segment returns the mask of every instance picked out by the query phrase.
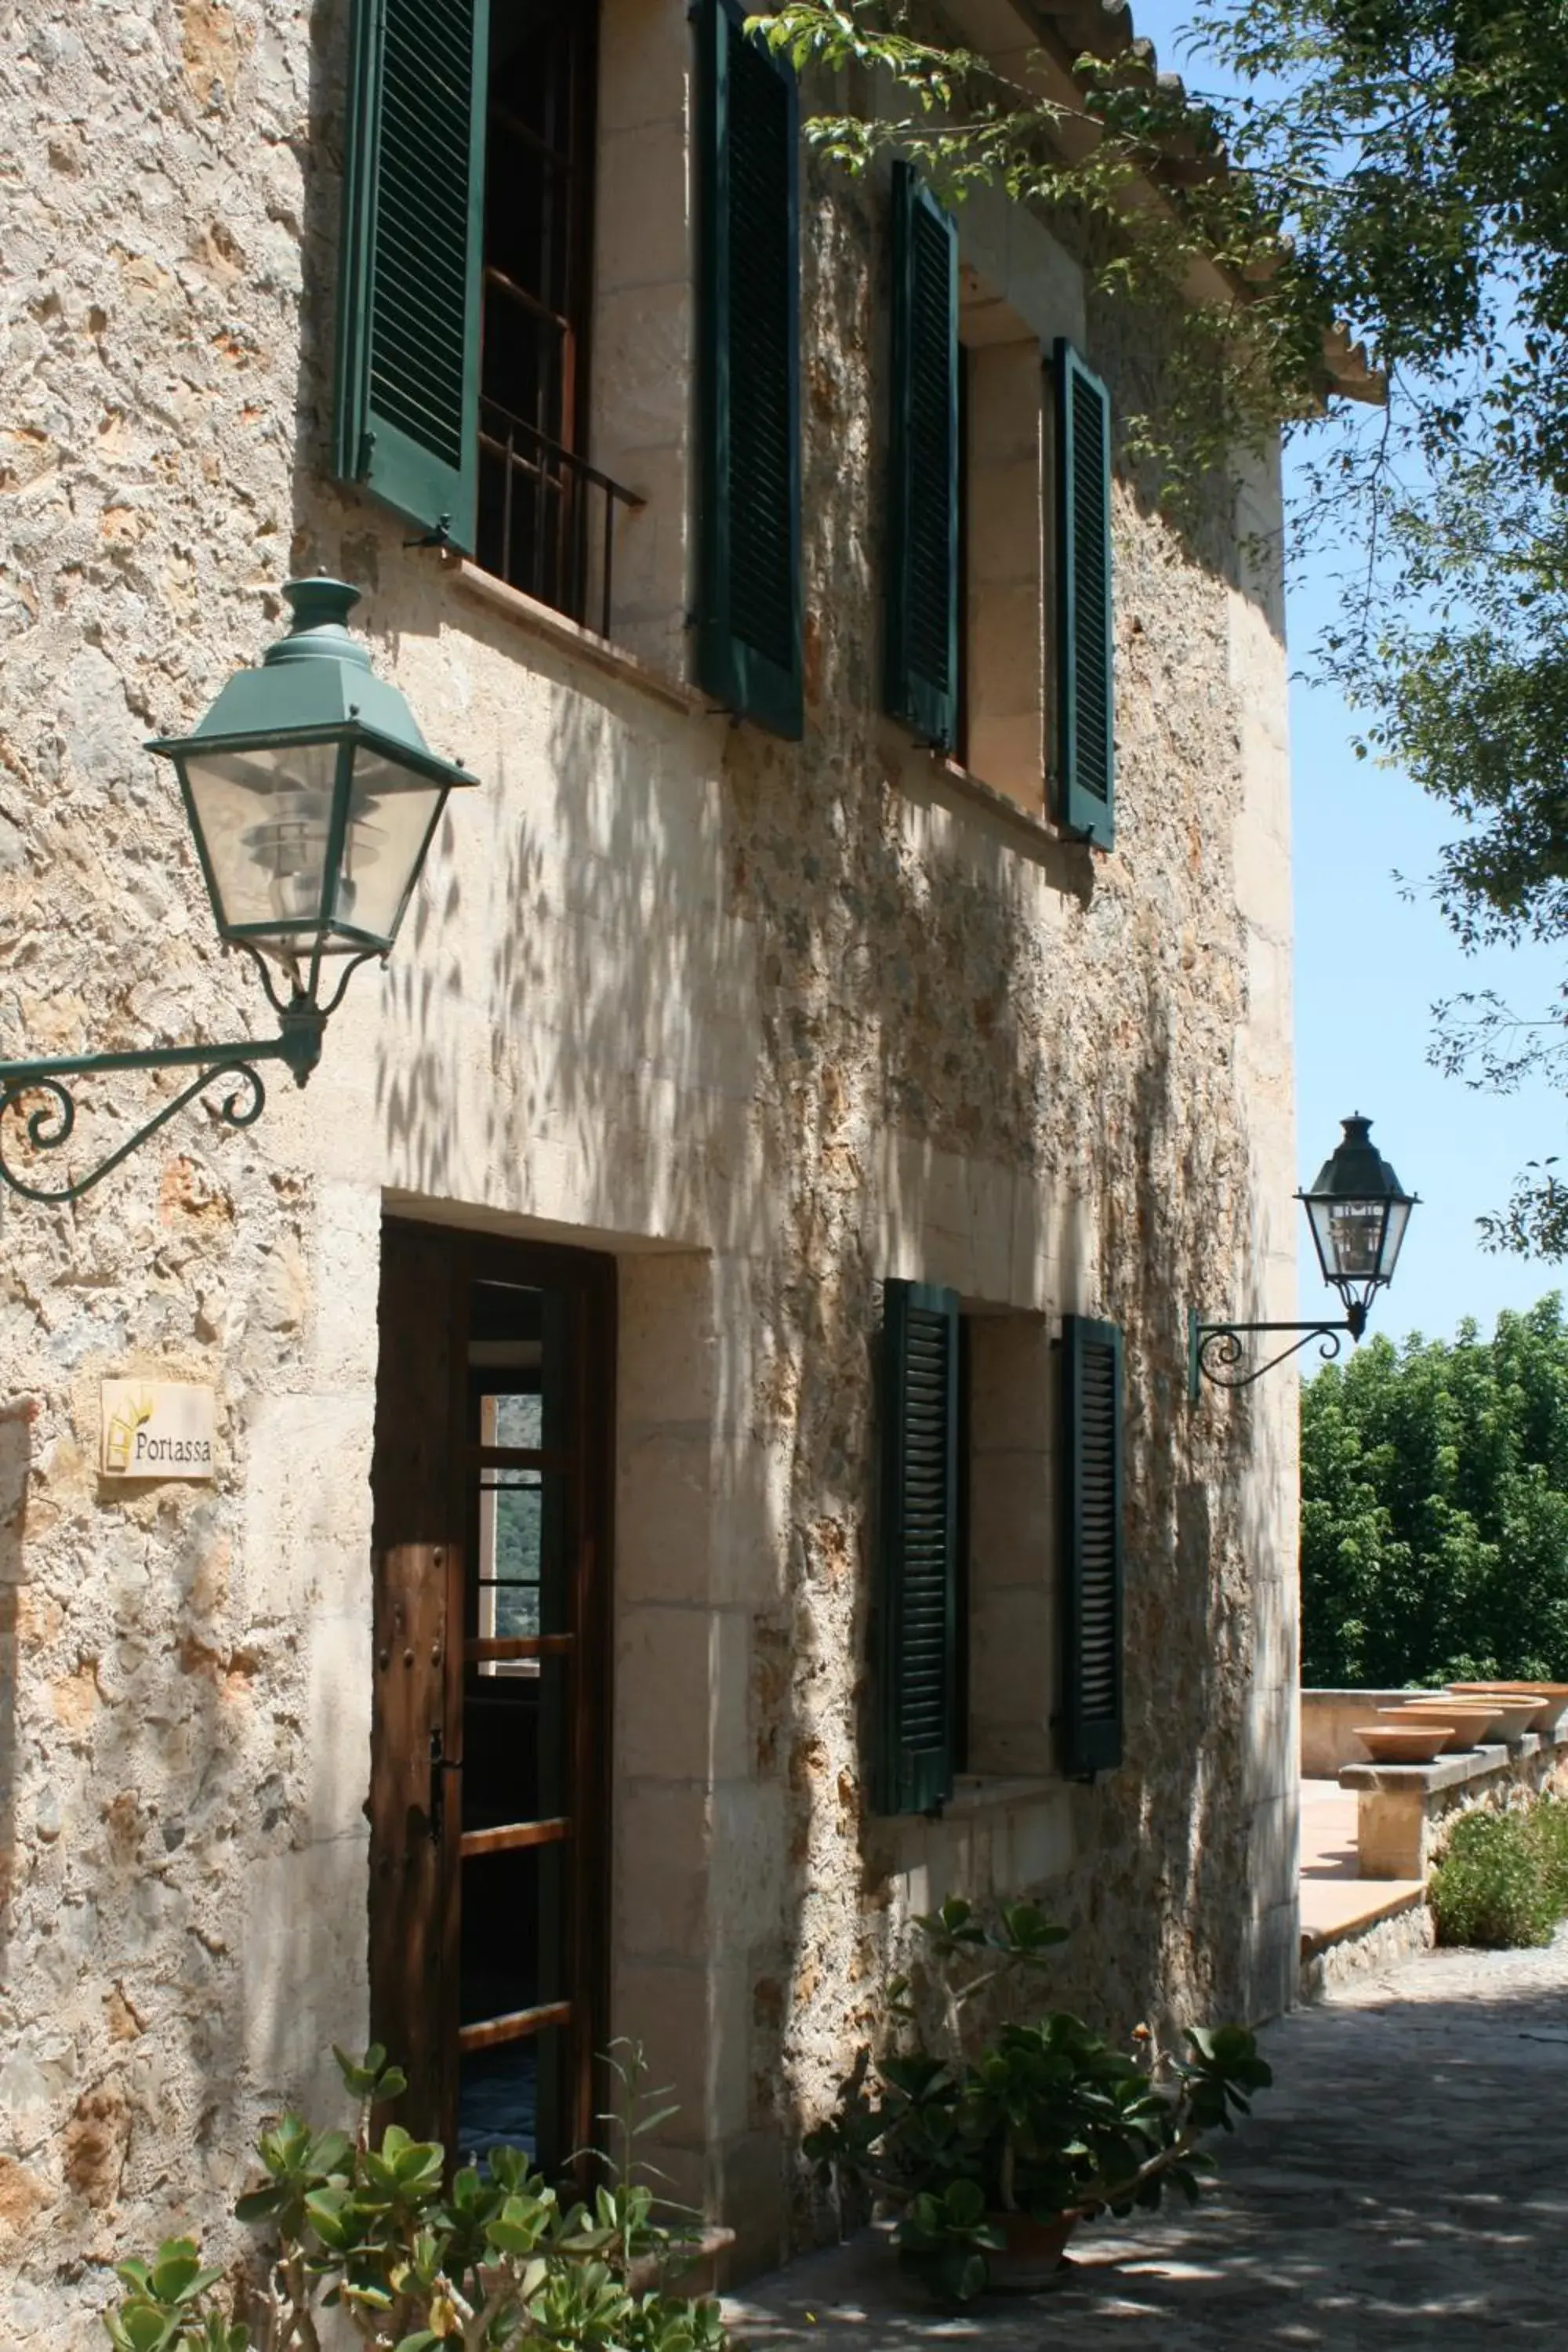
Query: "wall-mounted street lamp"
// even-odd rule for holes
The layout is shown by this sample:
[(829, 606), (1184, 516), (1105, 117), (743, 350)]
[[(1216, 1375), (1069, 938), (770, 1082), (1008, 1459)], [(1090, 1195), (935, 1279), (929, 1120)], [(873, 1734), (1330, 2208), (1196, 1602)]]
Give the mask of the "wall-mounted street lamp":
[[(1303, 1202), (1325, 1282), (1339, 1289), (1347, 1309), (1344, 1320), (1310, 1323), (1205, 1323), (1190, 1310), (1188, 1332), (1188, 1382), (1191, 1400), (1197, 1401), (1203, 1378), (1218, 1387), (1243, 1388), (1318, 1338), (1324, 1360), (1338, 1356), (1344, 1332), (1358, 1341), (1364, 1331), (1373, 1296), (1392, 1280), (1410, 1213), (1419, 1197), (1405, 1193), (1393, 1169), (1370, 1141), (1370, 1121), (1359, 1115), (1343, 1120), (1343, 1138), (1321, 1169), (1312, 1190), (1296, 1195)], [(1291, 1343), (1261, 1363), (1243, 1370), (1248, 1340), (1263, 1335), (1294, 1333)]]
[[(258, 1061), (282, 1061), (301, 1087), (321, 1058), (324, 1028), (359, 963), (390, 953), (449, 791), (479, 780), (431, 753), (402, 693), (374, 676), (368, 653), (344, 625), (359, 592), (342, 582), (319, 577), (285, 585), (293, 625), (258, 666), (232, 677), (190, 737), (153, 740), (146, 748), (174, 762), (220, 937), (252, 956), (280, 1025), (278, 1037), (0, 1064), (0, 1179), (21, 1196), (49, 1203), (77, 1200), (217, 1078), (239, 1080), (216, 1108), (231, 1128), (249, 1127), (265, 1107)], [(195, 1068), (195, 1077), (88, 1173), (56, 1188), (28, 1183), (5, 1160), (3, 1121), (22, 1114), (32, 1150), (53, 1152), (68, 1142), (77, 1111), (67, 1077), (160, 1068)], [(330, 965), (338, 978), (324, 1002), (321, 985)]]

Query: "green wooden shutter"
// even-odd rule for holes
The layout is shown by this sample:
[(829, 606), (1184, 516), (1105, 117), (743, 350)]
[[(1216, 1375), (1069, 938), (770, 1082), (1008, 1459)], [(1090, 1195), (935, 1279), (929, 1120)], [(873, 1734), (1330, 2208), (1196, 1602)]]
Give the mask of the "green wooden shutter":
[(948, 1290), (889, 1280), (885, 1286), (881, 1407), (883, 1444), (878, 1623), (879, 1737), (875, 1801), (887, 1813), (929, 1811), (952, 1794), (955, 1748), (959, 1318), (957, 1295)]
[(1065, 339), (1056, 344), (1056, 417), (1057, 421), (1058, 816), (1070, 828), (1109, 849), (1114, 838), (1114, 730), (1110, 505), (1111, 446), (1109, 394), (1104, 385)]
[(398, 513), (458, 549), (471, 551), (475, 535), (481, 255), (489, 0), (354, 0), (347, 103), (344, 215), (340, 268), (335, 460), (341, 478), (367, 488)]
[(739, 0), (700, 0), (701, 277), (700, 382), (702, 459), (698, 668), (700, 684), (721, 702), (791, 740), (803, 733), (800, 551), (797, 99), (793, 72), (743, 29), (748, 10)]
[(885, 606), (885, 701), (888, 710), (932, 744), (951, 750), (956, 733), (959, 587), (958, 282), (956, 227), (910, 164), (898, 161), (893, 170), (891, 366), (889, 520)]
[(1062, 1362), (1062, 1476), (1063, 1507), (1061, 1561), (1063, 1685), (1059, 1719), (1065, 1771), (1071, 1777), (1089, 1778), (1121, 1763), (1122, 1743), (1122, 1336), (1113, 1325), (1069, 1316), (1065, 1321)]

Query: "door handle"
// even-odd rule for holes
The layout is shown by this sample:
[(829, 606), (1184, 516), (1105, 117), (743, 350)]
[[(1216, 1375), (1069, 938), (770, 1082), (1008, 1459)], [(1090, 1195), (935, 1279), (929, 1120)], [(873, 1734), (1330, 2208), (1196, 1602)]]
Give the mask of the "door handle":
[(428, 1815), (431, 1842), (439, 1843), (444, 1836), (445, 1823), (447, 1775), (461, 1772), (461, 1760), (445, 1758), (443, 1734), (439, 1727), (431, 1728), (429, 1736), (430, 1769)]

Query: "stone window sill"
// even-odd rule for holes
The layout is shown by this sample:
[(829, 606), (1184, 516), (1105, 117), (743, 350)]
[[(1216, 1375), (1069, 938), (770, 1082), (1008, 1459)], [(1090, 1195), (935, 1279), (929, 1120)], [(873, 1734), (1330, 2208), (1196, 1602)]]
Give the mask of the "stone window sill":
[(1010, 817), (1047, 840), (1055, 841), (1065, 837), (1058, 827), (1042, 814), (1031, 810), (1007, 792), (990, 783), (958, 761), (931, 754), (946, 782), (962, 797), (969, 799), (988, 811)]
[(977, 821), (984, 828), (1009, 838), (1016, 848), (1047, 866), (1061, 887), (1081, 889), (1089, 869), (1090, 845), (1042, 813), (1035, 813), (958, 762), (933, 751), (929, 755), (932, 787), (960, 816)]
[(1058, 1794), (1067, 1784), (1057, 1776), (962, 1774), (956, 1778), (953, 1794), (943, 1806), (944, 1818), (1007, 1807)]
[(600, 635), (517, 589), (463, 557), (447, 554), (442, 560), (459, 592), (498, 612), (529, 634), (582, 659), (594, 667), (688, 714), (710, 714), (715, 709), (709, 698), (636, 656)]
[[(446, 554), (440, 560), (460, 593), (500, 614), (523, 631), (688, 715), (731, 716), (707, 696), (457, 554)], [(939, 789), (947, 792), (964, 812), (1023, 837), (1037, 855), (1088, 853), (1088, 845), (1042, 814), (1036, 814), (957, 762), (932, 752), (931, 768)]]

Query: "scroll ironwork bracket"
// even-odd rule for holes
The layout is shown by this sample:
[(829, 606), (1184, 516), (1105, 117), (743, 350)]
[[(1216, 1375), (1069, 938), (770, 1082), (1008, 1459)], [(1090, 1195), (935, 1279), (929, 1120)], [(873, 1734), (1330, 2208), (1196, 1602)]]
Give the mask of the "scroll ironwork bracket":
[[(1344, 1334), (1359, 1341), (1365, 1328), (1366, 1309), (1359, 1301), (1352, 1301), (1344, 1320), (1304, 1322), (1204, 1322), (1193, 1309), (1188, 1316), (1188, 1391), (1191, 1402), (1198, 1402), (1204, 1380), (1219, 1388), (1235, 1390), (1248, 1387), (1272, 1369), (1318, 1340), (1321, 1359), (1331, 1361), (1341, 1354)], [(1289, 1333), (1289, 1342), (1258, 1362), (1251, 1362), (1254, 1343)]]
[[(296, 976), (292, 994), (281, 996), (264, 956), (248, 941), (239, 941), (258, 971), (266, 995), (279, 1021), (277, 1037), (0, 1063), (0, 1181), (21, 1197), (47, 1205), (69, 1204), (81, 1197), (209, 1087), (226, 1077), (237, 1082), (213, 1108), (222, 1123), (238, 1130), (252, 1126), (265, 1108), (266, 1091), (256, 1063), (281, 1062), (302, 1088), (321, 1060), (326, 1022), (342, 1002), (349, 981), (360, 965), (385, 950), (367, 950), (346, 960), (335, 988), (324, 1004), (316, 1001), (317, 967), (312, 965), (306, 988)], [(77, 1118), (77, 1094), (66, 1081), (123, 1072), (189, 1069), (196, 1075), (88, 1172), (57, 1187), (35, 1184), (20, 1175), (6, 1158), (6, 1121), (14, 1116), (24, 1123), (28, 1148), (36, 1154), (61, 1150), (71, 1139)], [(29, 1110), (27, 1097), (43, 1096)]]

